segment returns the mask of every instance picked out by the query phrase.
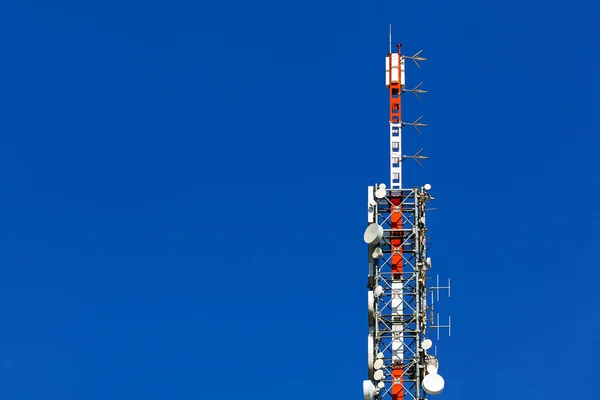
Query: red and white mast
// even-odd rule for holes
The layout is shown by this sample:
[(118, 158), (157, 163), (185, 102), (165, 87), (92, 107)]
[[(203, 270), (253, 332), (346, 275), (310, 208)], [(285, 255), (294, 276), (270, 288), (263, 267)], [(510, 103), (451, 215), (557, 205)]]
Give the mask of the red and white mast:
[(391, 189), (400, 189), (402, 186), (402, 154), (401, 150), (402, 120), (402, 108), (401, 97), (405, 83), (405, 60), (402, 56), (400, 43), (397, 47), (397, 53), (389, 53), (386, 57), (386, 86), (389, 90), (389, 113), (390, 135), (390, 179)]
[[(390, 27), (390, 51), (386, 57), (386, 86), (389, 90), (390, 162), (390, 185), (381, 184), (368, 187), (368, 224), (364, 237), (369, 252), (368, 293), (369, 327), (368, 344), (368, 363), (369, 379), (363, 382), (364, 399), (421, 400), (428, 395), (440, 394), (444, 387), (444, 381), (438, 373), (438, 358), (429, 352), (433, 343), (429, 336), (432, 330), (443, 327), (434, 321), (434, 292), (451, 287), (427, 286), (427, 274), (431, 266), (431, 260), (427, 255), (427, 229), (425, 223), (426, 203), (434, 199), (429, 192), (432, 186), (427, 184), (421, 187), (402, 188), (402, 162), (410, 157), (418, 162), (428, 157), (420, 155), (421, 151), (411, 156), (402, 155), (402, 127), (411, 126), (418, 130), (426, 125), (420, 122), (420, 118), (411, 123), (402, 122), (402, 93), (412, 92), (417, 96), (425, 91), (420, 88), (421, 84), (410, 90), (405, 89), (405, 60), (424, 61), (419, 52), (412, 56), (406, 56), (401, 53), (401, 45), (397, 45), (397, 52), (391, 52), (391, 31)], [(428, 293), (432, 295), (428, 305)]]

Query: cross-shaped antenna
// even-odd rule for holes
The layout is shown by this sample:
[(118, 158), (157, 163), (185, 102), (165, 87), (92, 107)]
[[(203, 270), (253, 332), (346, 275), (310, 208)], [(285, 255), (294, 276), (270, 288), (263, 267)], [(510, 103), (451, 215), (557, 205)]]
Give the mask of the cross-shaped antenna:
[(421, 99), (422, 98), (418, 95), (427, 93), (427, 91), (420, 88), (423, 83), (424, 82), (420, 82), (415, 88), (411, 89), (403, 89), (402, 92), (412, 92), (420, 101)]
[(451, 336), (451, 318), (449, 315), (448, 320), (448, 324), (446, 325), (440, 325), (439, 316), (439, 312), (437, 315), (437, 320), (436, 325), (431, 326), (431, 329), (436, 329), (437, 331), (437, 338), (439, 341), (440, 337), (440, 328), (447, 328), (448, 330), (448, 336)]
[(404, 55), (403, 57), (408, 59), (412, 59), (415, 64), (416, 64), (419, 69), (421, 67), (417, 61), (424, 61), (427, 59), (425, 58), (420, 56), (422, 50), (420, 50), (412, 56), (408, 56)]
[(431, 298), (432, 304), (434, 301), (434, 291), (436, 294), (436, 298), (438, 302), (439, 300), (439, 294), (441, 290), (447, 290), (448, 292), (448, 296), (450, 299), (451, 295), (451, 285), (450, 278), (448, 278), (448, 285), (446, 286), (440, 286), (439, 277), (439, 275), (436, 275), (436, 286), (432, 287), (429, 288), (431, 292)]
[(419, 127), (427, 127), (428, 125), (429, 124), (422, 123), (420, 122), (423, 117), (423, 116), (418, 117), (415, 121), (411, 123), (402, 121), (402, 123), (401, 121), (402, 126), (411, 126), (415, 128), (419, 134), (423, 134), (422, 133), (419, 129)]
[(417, 164), (421, 167), (423, 167), (419, 160), (424, 160), (429, 158), (428, 156), (424, 156), (420, 154), (424, 149), (422, 149), (413, 155), (411, 156), (402, 155), (402, 160), (409, 159), (414, 159)]

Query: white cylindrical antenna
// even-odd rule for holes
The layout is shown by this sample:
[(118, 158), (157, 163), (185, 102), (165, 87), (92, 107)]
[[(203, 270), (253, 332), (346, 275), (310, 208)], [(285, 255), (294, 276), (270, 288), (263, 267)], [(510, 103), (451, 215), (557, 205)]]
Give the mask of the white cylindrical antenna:
[(368, 368), (369, 378), (371, 379), (373, 378), (374, 368), (373, 369), (374, 361), (374, 339), (372, 334), (368, 334)]
[(368, 294), (368, 317), (369, 327), (374, 327), (375, 320), (374, 317), (374, 311), (375, 299), (373, 291), (369, 291)]
[(433, 374), (437, 373), (438, 369), (435, 365), (431, 364), (428, 364), (426, 368), (428, 374)]
[(366, 381), (363, 381), (363, 390), (364, 400), (371, 400), (374, 398), (375, 394), (375, 387), (372, 382), (373, 381), (368, 380), (364, 380)]

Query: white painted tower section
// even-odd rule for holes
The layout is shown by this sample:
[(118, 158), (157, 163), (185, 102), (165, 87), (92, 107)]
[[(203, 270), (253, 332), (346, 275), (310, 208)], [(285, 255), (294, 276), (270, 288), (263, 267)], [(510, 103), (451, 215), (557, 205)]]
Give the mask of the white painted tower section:
[[(402, 189), (402, 169), (401, 165), (402, 161), (402, 122), (390, 122), (390, 189)], [(403, 56), (399, 54), (391, 54), (391, 66), (390, 63), (390, 56), (386, 56), (386, 86), (389, 87), (390, 83), (396, 83), (400, 82), (402, 88), (405, 84), (405, 60)]]
[(402, 148), (401, 133), (402, 129), (400, 123), (390, 123), (390, 189), (402, 189), (402, 169), (401, 165), (402, 161)]

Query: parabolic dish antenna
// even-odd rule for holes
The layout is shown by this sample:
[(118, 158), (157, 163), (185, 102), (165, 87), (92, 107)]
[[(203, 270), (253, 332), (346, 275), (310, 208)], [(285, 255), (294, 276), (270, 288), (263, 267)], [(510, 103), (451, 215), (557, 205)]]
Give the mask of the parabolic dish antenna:
[(376, 244), (380, 242), (383, 236), (383, 227), (375, 223), (371, 223), (366, 229), (364, 233), (364, 241), (368, 244), (372, 245)]
[(385, 188), (380, 188), (375, 191), (375, 197), (379, 199), (381, 199), (385, 198), (386, 194), (386, 192)]
[(372, 255), (372, 257), (375, 259), (380, 259), (383, 254), (383, 250), (381, 248), (377, 247), (373, 250)]
[(371, 381), (370, 380), (367, 380), (363, 381), (363, 388), (364, 400), (371, 400), (374, 398), (375, 392), (375, 387)]
[(376, 370), (381, 370), (384, 364), (384, 360), (379, 358), (375, 360), (374, 365), (374, 369)]
[(382, 381), (380, 381), (377, 386), (380, 390), (381, 389), (385, 388), (385, 383)]
[(443, 391), (444, 387), (444, 381), (442, 377), (436, 373), (432, 373), (434, 374), (429, 374), (425, 376), (422, 382), (422, 386), (425, 392), (431, 395), (435, 395), (439, 394)]
[(422, 341), (421, 347), (425, 350), (427, 350), (431, 348), (432, 346), (432, 341), (430, 339), (426, 339)]
[(377, 298), (379, 298), (384, 292), (383, 288), (381, 286), (377, 286), (373, 292), (374, 296)]
[(383, 370), (379, 369), (377, 370), (376, 370), (374, 374), (374, 378), (376, 381), (380, 381), (384, 378), (384, 374)]
[(424, 187), (425, 190), (431, 190), (432, 186), (429, 184), (425, 184)]

